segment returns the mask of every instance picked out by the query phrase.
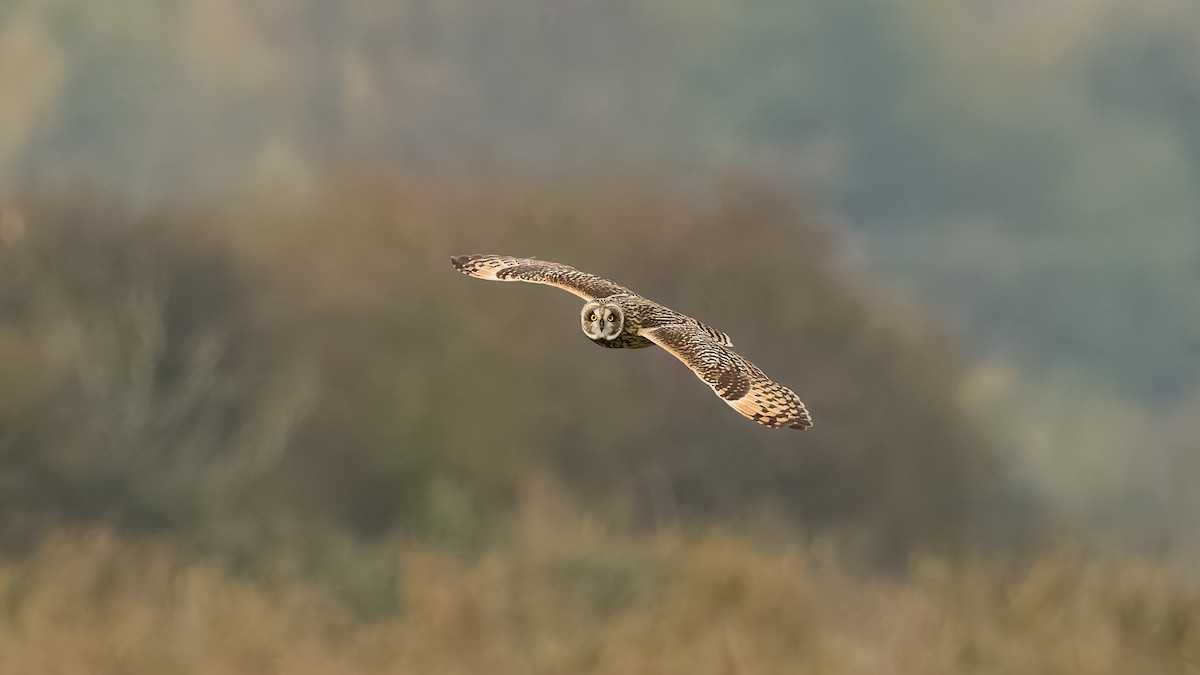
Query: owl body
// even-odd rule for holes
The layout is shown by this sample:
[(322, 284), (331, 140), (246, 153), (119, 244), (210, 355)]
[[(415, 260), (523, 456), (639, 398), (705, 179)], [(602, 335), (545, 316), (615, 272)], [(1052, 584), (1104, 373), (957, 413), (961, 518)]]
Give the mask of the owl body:
[(627, 332), (624, 332), (617, 337), (611, 340), (600, 338), (588, 338), (593, 342), (602, 347), (616, 349), (638, 349), (652, 346), (655, 344), (645, 337)]
[(681, 313), (647, 299), (607, 279), (582, 272), (566, 265), (533, 259), (491, 255), (474, 255), (451, 258), (453, 265), (467, 276), (500, 281), (522, 281), (555, 286), (585, 299), (580, 318), (582, 331), (593, 342), (607, 348), (642, 348), (658, 344), (686, 365), (729, 405), (743, 415), (764, 426), (806, 429), (812, 424), (808, 411), (794, 392), (768, 378), (758, 367), (733, 351), (728, 335)]

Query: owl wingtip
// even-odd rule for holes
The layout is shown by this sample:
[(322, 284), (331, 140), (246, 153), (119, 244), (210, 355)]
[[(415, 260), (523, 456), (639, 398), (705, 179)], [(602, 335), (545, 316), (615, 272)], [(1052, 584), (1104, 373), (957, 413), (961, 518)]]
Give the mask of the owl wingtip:
[(463, 271), (467, 264), (481, 256), (477, 254), (472, 254), (468, 255), (451, 256), (450, 260), (453, 266), (458, 270)]
[(806, 430), (812, 427), (813, 423), (806, 410), (802, 417), (796, 419), (793, 423), (788, 425), (788, 428), (802, 430)]

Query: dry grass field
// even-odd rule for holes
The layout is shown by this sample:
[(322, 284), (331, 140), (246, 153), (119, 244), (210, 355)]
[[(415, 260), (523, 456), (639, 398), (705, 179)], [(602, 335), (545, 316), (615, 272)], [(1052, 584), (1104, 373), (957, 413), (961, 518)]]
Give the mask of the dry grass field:
[(888, 577), (848, 572), (820, 545), (766, 552), (731, 535), (711, 533), (671, 543), (632, 539), (531, 542), (465, 559), (425, 545), (396, 542), (398, 610), (388, 617), (362, 618), (321, 585), (288, 572), (288, 565), (247, 577), (163, 543), (126, 540), (105, 531), (92, 531), (54, 536), (28, 559), (0, 567), (0, 672), (45, 674), (276, 673), (647, 673), (1185, 673), (1200, 670), (1200, 591), (1161, 564), (1141, 560), (1089, 558), (1076, 551), (1053, 550), (1021, 560), (914, 558), (905, 574)]

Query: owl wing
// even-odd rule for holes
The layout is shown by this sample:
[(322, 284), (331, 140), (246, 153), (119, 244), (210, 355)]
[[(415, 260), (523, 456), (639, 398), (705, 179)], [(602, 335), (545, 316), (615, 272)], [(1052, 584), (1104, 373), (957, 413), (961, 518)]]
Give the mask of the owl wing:
[(794, 392), (770, 379), (755, 365), (716, 340), (703, 326), (692, 323), (680, 323), (641, 329), (640, 334), (677, 357), (705, 382), (728, 404), (740, 413), (758, 423), (773, 428), (789, 427), (803, 430), (812, 426), (811, 418), (804, 405)]
[(570, 292), (586, 300), (592, 300), (617, 294), (633, 294), (629, 290), (605, 278), (582, 272), (564, 264), (528, 258), (494, 255), (476, 255), (454, 256), (451, 261), (455, 268), (469, 276), (483, 279), (507, 281), (523, 281), (554, 286)]

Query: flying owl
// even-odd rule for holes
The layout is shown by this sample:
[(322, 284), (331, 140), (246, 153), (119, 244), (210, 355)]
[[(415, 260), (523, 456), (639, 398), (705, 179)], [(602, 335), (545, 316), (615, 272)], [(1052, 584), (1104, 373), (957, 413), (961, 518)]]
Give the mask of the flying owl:
[(795, 393), (770, 379), (756, 366), (732, 350), (732, 342), (726, 334), (683, 314), (649, 300), (607, 279), (579, 271), (567, 265), (534, 259), (494, 255), (467, 255), (450, 258), (454, 267), (468, 276), (497, 281), (520, 281), (555, 286), (583, 298), (586, 302), (581, 311), (581, 324), (584, 334), (598, 345), (610, 348), (640, 348), (658, 344), (686, 365), (730, 406), (753, 421), (771, 428), (807, 429), (812, 426), (810, 414)]

